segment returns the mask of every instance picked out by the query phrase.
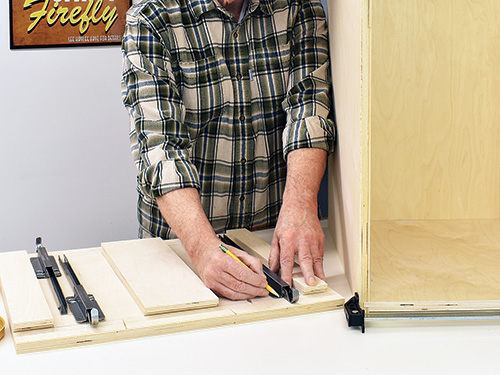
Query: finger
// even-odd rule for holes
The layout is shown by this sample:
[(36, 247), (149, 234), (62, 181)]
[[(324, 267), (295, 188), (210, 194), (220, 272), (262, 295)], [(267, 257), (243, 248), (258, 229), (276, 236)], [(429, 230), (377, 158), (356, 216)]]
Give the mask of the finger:
[(253, 256), (252, 256), (246, 252), (238, 249), (234, 249), (233, 254), (237, 256), (244, 263), (255, 273), (259, 274), (265, 280), (265, 276), (263, 270), (262, 262), (257, 258)]
[(314, 276), (313, 263), (313, 259), (308, 245), (302, 245), (299, 249), (298, 256), (299, 263), (302, 273), (307, 285), (312, 286), (316, 286), (316, 280)]
[(244, 300), (253, 298), (256, 297), (248, 294), (235, 291), (229, 288), (223, 284), (219, 282), (215, 282), (213, 286), (210, 288), (220, 297), (222, 297), (227, 298), (231, 300)]
[(320, 250), (318, 247), (314, 247), (311, 252), (313, 259), (313, 267), (314, 273), (316, 276), (324, 281), (326, 281), (326, 277), (324, 271), (324, 253), (323, 246)]
[(282, 280), (291, 285), (292, 279), (292, 272), (294, 264), (294, 260), (295, 256), (294, 246), (287, 243), (280, 242), (280, 266), (281, 272), (280, 277), (281, 275)]
[(280, 252), (279, 241), (277, 237), (275, 236), (274, 235), (271, 244), (271, 248), (268, 261), (270, 269), (274, 272), (277, 273), (279, 269), (280, 265)]
[(231, 258), (231, 262), (228, 267), (224, 269), (225, 273), (221, 275), (220, 282), (230, 289), (240, 293), (245, 293), (254, 296), (262, 296), (267, 295), (267, 291), (265, 288), (267, 284), (266, 278), (254, 272), (243, 264)]

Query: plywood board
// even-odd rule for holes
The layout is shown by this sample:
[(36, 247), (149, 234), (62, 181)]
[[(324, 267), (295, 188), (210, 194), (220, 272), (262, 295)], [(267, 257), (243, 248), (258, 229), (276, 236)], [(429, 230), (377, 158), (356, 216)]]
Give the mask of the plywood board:
[(325, 292), (316, 294), (302, 296), (296, 304), (290, 304), (287, 300), (268, 297), (256, 298), (251, 300), (233, 301), (221, 298), (219, 305), (215, 308), (189, 311), (184, 313), (174, 313), (151, 316), (140, 318), (125, 318), (128, 334), (132, 331), (137, 335), (168, 333), (232, 324), (237, 324), (304, 314), (342, 308), (345, 301), (343, 297), (331, 289), (327, 289)]
[(15, 332), (54, 326), (53, 318), (46, 301), (42, 290), (30, 262), (27, 252), (23, 251), (0, 253), (0, 281), (4, 300), (9, 302), (6, 307), (9, 318), (11, 330)]
[(345, 299), (340, 295), (328, 287), (324, 292), (304, 295), (301, 295), (299, 300), (295, 303), (291, 304), (287, 301), (283, 299), (276, 299), (271, 297), (263, 298), (257, 298), (250, 301), (239, 301), (235, 303), (224, 300), (223, 306), (230, 308), (236, 314), (237, 322), (247, 322), (295, 315), (308, 313), (318, 309), (317, 311), (343, 308)]
[(478, 313), (486, 309), (500, 311), (500, 220), (457, 220), (411, 221), (394, 222), (390, 221), (372, 222), (371, 282), (371, 291), (368, 306), (374, 310), (388, 311), (391, 305), (395, 312), (422, 310), (472, 310), (470, 306), (475, 306)]
[[(71, 314), (62, 316), (57, 309), (57, 303), (52, 294), (49, 280), (38, 280), (51, 314), (54, 318), (54, 326), (50, 328), (38, 329), (30, 331), (13, 332), (12, 337), (18, 353), (23, 353), (84, 345), (196, 329), (295, 315), (341, 308), (345, 299), (329, 289), (323, 293), (301, 297), (299, 303), (292, 305), (282, 299), (274, 299), (270, 297), (259, 298), (248, 301), (231, 301), (221, 298), (219, 306), (178, 312), (174, 312), (145, 316), (134, 299), (115, 272), (104, 255), (102, 248), (93, 248), (50, 253), (55, 256), (66, 255), (74, 270), (87, 292), (94, 295), (106, 317), (97, 327), (92, 327), (87, 324), (77, 324)], [(178, 256), (189, 263), (189, 259), (179, 240), (165, 241), (172, 246)], [(71, 283), (65, 275), (59, 278), (64, 295), (68, 296), (73, 294)], [(148, 280), (153, 284), (158, 281), (150, 276)], [(9, 309), (10, 299), (6, 299), (5, 306)], [(148, 240), (141, 240), (145, 246), (149, 246)], [(10, 263), (2, 263), (7, 267)], [(26, 257), (27, 264), (31, 265)]]
[(368, 231), (369, 189), (369, 117), (368, 96), (370, 67), (369, 60), (369, 35), (368, 20), (369, 4), (367, 0), (359, 1), (329, 0), (328, 5), (328, 16), (332, 79), (334, 94), (337, 134), (337, 140), (334, 154), (329, 158), (329, 229), (344, 266), (346, 276), (353, 291), (359, 291), (362, 300), (367, 293)]
[(141, 240), (125, 241), (101, 244), (104, 252), (113, 268), (131, 294), (134, 298), (145, 315), (209, 307), (218, 305), (218, 298), (211, 290), (207, 288), (196, 274), (171, 250), (166, 242), (158, 238)]
[[(226, 235), (235, 243), (250, 254), (258, 258), (264, 265), (268, 266), (268, 260), (271, 248), (271, 245), (253, 233), (246, 229), (236, 229), (227, 231)], [(312, 286), (307, 285), (301, 271), (299, 266), (296, 264), (293, 270), (292, 278), (293, 286), (296, 289), (302, 294), (307, 294), (318, 293), (326, 291), (328, 287), (326, 282), (316, 277), (316, 285)]]
[(438, 0), (412, 1), (372, 0), (371, 110), (371, 218), (376, 220), (496, 219), (500, 217), (500, 133), (499, 128), (500, 108), (500, 41), (498, 23), (500, 16), (500, 2), (496, 0)]

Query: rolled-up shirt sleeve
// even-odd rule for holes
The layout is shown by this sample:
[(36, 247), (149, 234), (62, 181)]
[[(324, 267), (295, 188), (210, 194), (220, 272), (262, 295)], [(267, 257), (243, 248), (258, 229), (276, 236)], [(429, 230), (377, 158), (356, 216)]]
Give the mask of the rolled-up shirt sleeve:
[(327, 27), (324, 12), (320, 2), (307, 0), (300, 3), (301, 7), (295, 10), (297, 14), (293, 30), (293, 36), (291, 48), (291, 62), (288, 89), (286, 97), (283, 103), (283, 108), (287, 115), (287, 123), (283, 133), (283, 152), (285, 156), (292, 150), (303, 148), (320, 148), (330, 152), (334, 150), (335, 128), (332, 118), (333, 99), (331, 87)]
[(197, 170), (190, 160), (191, 147), (192, 143), (189, 131), (184, 124), (185, 110), (172, 72), (171, 61), (168, 50), (162, 43), (161, 39), (145, 21), (128, 14), (126, 29), (122, 45), (123, 60), (122, 91), (123, 101), (130, 114), (130, 135), (131, 149), (138, 171), (138, 185), (144, 194), (152, 198), (158, 197), (172, 190), (189, 187), (200, 188), (199, 178)]

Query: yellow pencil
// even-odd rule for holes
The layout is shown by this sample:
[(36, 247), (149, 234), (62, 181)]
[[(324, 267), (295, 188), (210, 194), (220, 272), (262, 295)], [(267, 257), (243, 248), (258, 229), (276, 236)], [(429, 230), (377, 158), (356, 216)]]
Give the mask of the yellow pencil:
[[(228, 249), (223, 245), (221, 243), (220, 248), (223, 252), (227, 254), (242, 264), (246, 267), (250, 269), (249, 267), (236, 256)], [(277, 292), (268, 285), (267, 284), (266, 288), (269, 292), (279, 298), (279, 296)]]

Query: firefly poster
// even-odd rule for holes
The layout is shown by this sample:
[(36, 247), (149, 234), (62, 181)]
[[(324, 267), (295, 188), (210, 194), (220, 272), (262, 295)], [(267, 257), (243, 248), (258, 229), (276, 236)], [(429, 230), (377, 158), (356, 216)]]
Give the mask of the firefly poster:
[(20, 48), (85, 46), (115, 44), (120, 44), (123, 36), (126, 20), (126, 13), (131, 5), (131, 0), (10, 0), (10, 7), (11, 49)]

